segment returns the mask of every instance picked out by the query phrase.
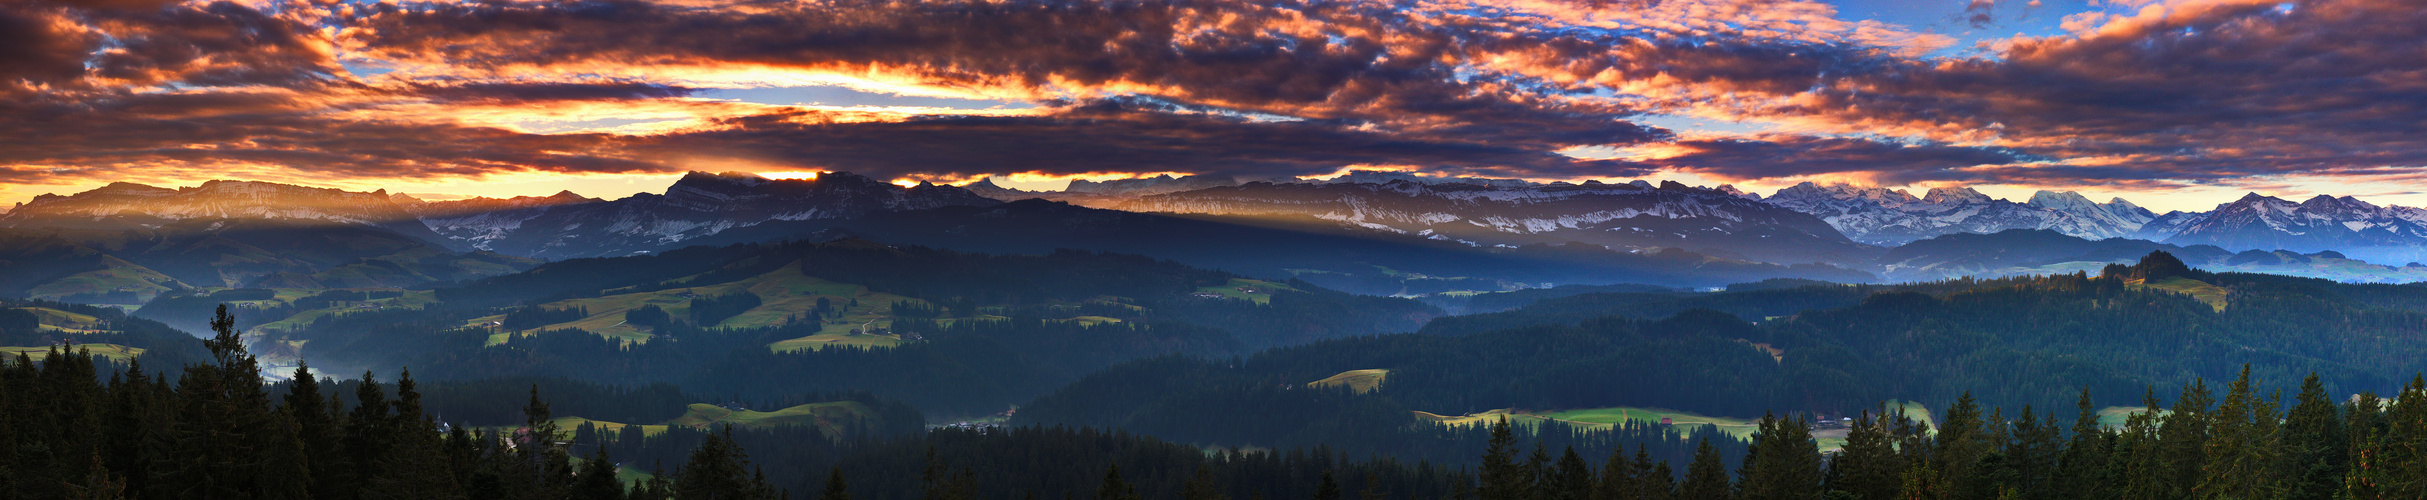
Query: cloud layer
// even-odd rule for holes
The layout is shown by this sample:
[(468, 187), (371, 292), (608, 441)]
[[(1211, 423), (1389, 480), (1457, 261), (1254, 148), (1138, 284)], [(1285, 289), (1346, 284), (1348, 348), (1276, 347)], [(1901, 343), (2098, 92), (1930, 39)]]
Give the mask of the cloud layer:
[[(1837, 177), (1893, 184), (1940, 182), (2171, 187), (2286, 175), (2419, 178), (2427, 151), (2427, 12), (2404, 0), (2163, 0), (2124, 14), (2076, 14), (2064, 36), (2004, 40), (1982, 57), (1929, 56), (1954, 41), (1881, 23), (1840, 19), (1829, 4), (1792, 0), (1555, 1), (1112, 1), (668, 0), (349, 2), (324, 1), (9, 0), (1, 5), (0, 120), (0, 183), (241, 176), (297, 180), (472, 177), (539, 172), (577, 174), (669, 172), (715, 165), (855, 171), (879, 177), (950, 179), (1019, 172), (1045, 176), (1133, 172), (1220, 173), (1255, 177), (1323, 174), (1358, 165), (1458, 174), (1571, 180), (1675, 172), (1732, 180)], [(1014, 110), (783, 105), (702, 98), (704, 89), (841, 86), (868, 92), (1038, 103)], [(1762, 133), (1678, 131), (1643, 124), (1653, 114), (1766, 123)], [(1653, 149), (1657, 155), (1592, 160), (1559, 154), (1579, 148)]]

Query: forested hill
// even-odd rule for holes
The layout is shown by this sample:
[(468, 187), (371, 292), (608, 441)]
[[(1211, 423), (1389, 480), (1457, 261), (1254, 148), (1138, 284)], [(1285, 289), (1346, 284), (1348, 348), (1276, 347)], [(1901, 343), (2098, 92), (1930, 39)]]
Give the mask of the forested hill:
[[(1602, 316), (1578, 321), (1540, 311), (1513, 313), (1515, 327), (1462, 335), (1404, 334), (1343, 339), (1272, 350), (1236, 362), (1172, 360), (1107, 371), (1024, 407), (1023, 423), (1111, 425), (1135, 429), (1162, 429), (1211, 442), (1297, 442), (1298, 436), (1358, 436), (1323, 430), (1396, 426), (1411, 411), (1456, 415), (1502, 409), (1531, 414), (1641, 406), (1748, 419), (1768, 412), (1848, 415), (1888, 400), (1945, 402), (1970, 394), (1985, 405), (2012, 409), (2067, 407), (2087, 388), (2099, 407), (2140, 407), (2145, 393), (2170, 394), (2196, 381), (2231, 379), (2246, 366), (2260, 380), (2297, 380), (2315, 372), (2322, 390), (2338, 395), (2393, 392), (2427, 366), (2427, 318), (2415, 287), (2355, 286), (2265, 276), (2204, 273), (2156, 253), (2136, 266), (2114, 266), (2102, 274), (1924, 284), (1848, 298), (1849, 287), (1709, 295), (1682, 304), (1667, 295), (1629, 302), (1639, 310), (1693, 307), (1662, 317)], [(1353, 370), (1388, 370), (1372, 392), (1326, 399), (1260, 388), (1312, 382)], [(1851, 305), (1784, 313), (1756, 324), (1728, 313), (1825, 300), (1855, 300)], [(1218, 425), (1269, 413), (1319, 415), (1261, 428)]]
[[(316, 309), (238, 309), (239, 325), (251, 327), (266, 358), (284, 364), (298, 359), (349, 373), (410, 368), (428, 381), (534, 375), (624, 385), (675, 383), (693, 391), (762, 400), (810, 391), (863, 391), (912, 403), (931, 413), (954, 416), (992, 414), (1112, 363), (1158, 355), (1235, 356), (1277, 346), (1414, 329), (1440, 311), (1412, 300), (1352, 295), (1293, 281), (1263, 281), (1136, 256), (1070, 250), (1034, 255), (987, 255), (844, 240), (696, 247), (658, 255), (555, 262), (519, 273), (371, 302), (315, 302)], [(283, 320), (242, 319), (255, 310)]]

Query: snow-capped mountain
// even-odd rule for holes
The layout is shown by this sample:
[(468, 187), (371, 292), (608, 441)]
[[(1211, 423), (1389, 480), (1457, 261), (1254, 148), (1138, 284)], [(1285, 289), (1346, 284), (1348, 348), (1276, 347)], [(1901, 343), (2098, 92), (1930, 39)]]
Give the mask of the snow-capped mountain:
[(2302, 203), (2253, 193), (2233, 202), (2223, 204), (2164, 240), (2169, 243), (2184, 245), (2207, 244), (2238, 251), (2283, 249), (2307, 252), (2334, 250), (2357, 259), (2390, 264), (2427, 260), (2427, 209), (2396, 206), (2378, 206), (2350, 197), (2316, 196)]
[(1784, 189), (1762, 201), (1816, 216), (1856, 241), (1878, 245), (1893, 246), (1941, 235), (1961, 233), (1993, 233), (2011, 229), (2046, 229), (2084, 238), (2097, 239), (2128, 236), (2160, 216), (2120, 198), (2104, 203), (2094, 202), (2075, 192), (2039, 191), (2026, 204), (1997, 199), (1965, 187), (1932, 189), (1925, 197), (1915, 197), (1905, 191), (1840, 185), (1819, 185), (1808, 182)]
[(1663, 247), (1709, 250), (1770, 262), (1842, 261), (1869, 251), (1814, 217), (1718, 190), (1689, 187), (1671, 182), (1654, 187), (1647, 183), (1515, 184), (1423, 183), (1401, 179), (1384, 182), (1256, 183), (1132, 198), (1107, 207), (1130, 211), (1252, 216), (1305, 216), (1363, 228), (1487, 246), (1582, 242), (1624, 250)]
[[(500, 199), (483, 197), (458, 200), (424, 202), (414, 199), (410, 201), (416, 215), (427, 228), (460, 247), (487, 250), (494, 243), (521, 227), (522, 223), (545, 214), (552, 207), (598, 203), (604, 200), (580, 196), (569, 191), (561, 191), (555, 195), (545, 197), (527, 196)], [(402, 194), (395, 196), (410, 199)]]

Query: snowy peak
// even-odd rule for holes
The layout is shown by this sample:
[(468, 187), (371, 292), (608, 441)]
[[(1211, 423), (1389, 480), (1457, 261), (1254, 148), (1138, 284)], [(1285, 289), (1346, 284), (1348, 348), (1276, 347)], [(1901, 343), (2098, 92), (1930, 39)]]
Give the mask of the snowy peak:
[(1815, 215), (1850, 237), (1869, 244), (1892, 246), (1941, 235), (1959, 233), (1993, 233), (2011, 229), (2045, 229), (2083, 238), (2100, 239), (2129, 235), (2156, 216), (2126, 202), (2112, 206), (2099, 204), (2075, 192), (2039, 191), (2027, 204), (1995, 199), (1968, 187), (1941, 187), (1930, 190), (1926, 197), (1916, 198), (1901, 190), (1843, 185), (1819, 185), (1807, 182), (1780, 191), (1763, 202)]
[(2055, 192), (2042, 190), (2034, 193), (2028, 203), (2033, 206), (2053, 210), (2072, 212), (2105, 212), (2096, 203), (2076, 192)]
[(1953, 187), (1949, 188), (1932, 188), (1923, 201), (1930, 204), (1983, 203), (1993, 201), (1990, 197), (1978, 191), (1968, 187)]
[(2281, 249), (2305, 252), (2336, 250), (2360, 260), (2383, 263), (2415, 261), (2427, 256), (2427, 217), (2420, 217), (2420, 209), (2396, 206), (2380, 206), (2349, 197), (2321, 195), (2299, 202), (2252, 193), (2224, 205), (2165, 240), (2177, 244), (2209, 244), (2236, 251)]

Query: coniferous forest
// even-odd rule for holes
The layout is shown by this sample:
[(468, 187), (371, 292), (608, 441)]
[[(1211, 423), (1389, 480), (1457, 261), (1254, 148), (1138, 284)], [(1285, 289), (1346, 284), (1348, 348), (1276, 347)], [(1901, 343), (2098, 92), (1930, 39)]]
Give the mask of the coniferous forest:
[[(1234, 278), (1135, 257), (1079, 253), (1007, 258), (843, 243), (692, 249), (688, 259), (552, 263), (546, 280), (521, 275), (436, 291), (454, 302), (319, 315), (270, 342), (247, 338), (238, 315), (369, 298), (324, 293), (270, 308), (215, 308), (199, 343), (160, 323), (106, 309), (24, 300), (1, 310), (0, 334), (42, 343), (65, 339), (144, 348), (114, 355), (63, 344), (10, 357), (0, 374), (0, 496), (31, 498), (1243, 498), (1733, 499), (1800, 498), (2421, 498), (2427, 478), (2427, 381), (2418, 377), (2427, 295), (2415, 289), (2196, 271), (2161, 253), (2096, 274), (1858, 286), (1793, 283), (1709, 294), (1633, 289), (1547, 294), (1507, 311), (1450, 317), (1410, 300), (1341, 295), (1298, 281), (1260, 301), (1187, 295)], [(771, 264), (806, 258), (836, 265), (799, 270), (827, 280), (860, 279), (907, 298), (880, 306), (897, 331), (920, 339), (885, 348), (767, 349), (772, 342), (816, 334), (855, 299), (828, 300), (769, 326), (709, 327), (767, 304), (754, 293), (702, 294), (682, 309), (635, 308), (654, 340), (642, 344), (557, 326), (599, 313), (558, 301), (684, 287), (793, 271)], [(1552, 410), (1621, 406), (1658, 408), (1750, 419), (1745, 429), (1634, 420), (1605, 425), (1537, 417)], [(363, 372), (267, 371), (254, 350), (268, 346)], [(2140, 284), (2168, 280), (2219, 284), (2230, 307)], [(851, 408), (772, 425), (720, 415), (777, 416), (782, 408)], [(1388, 370), (1369, 387), (1309, 383), (1365, 368)], [(527, 332), (501, 336), (465, 322), (490, 316)], [(91, 318), (74, 333), (48, 322), (65, 313)]]

